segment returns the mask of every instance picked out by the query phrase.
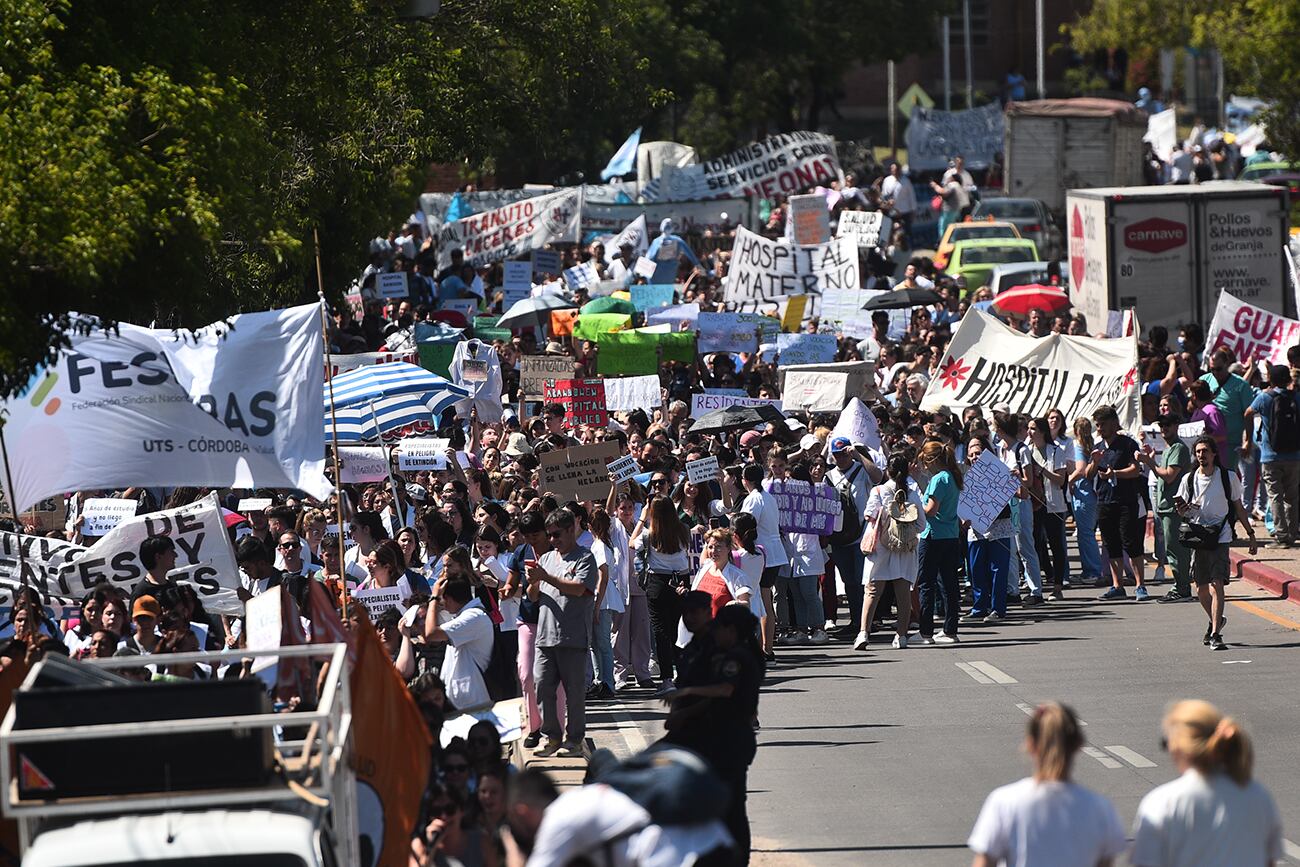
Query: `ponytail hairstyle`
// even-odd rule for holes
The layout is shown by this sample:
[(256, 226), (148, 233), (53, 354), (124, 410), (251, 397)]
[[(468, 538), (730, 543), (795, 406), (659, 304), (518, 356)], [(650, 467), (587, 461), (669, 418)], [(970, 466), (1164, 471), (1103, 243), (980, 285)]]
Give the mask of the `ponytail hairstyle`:
[(960, 491), (963, 485), (962, 476), (955, 457), (955, 452), (951, 446), (931, 439), (922, 446), (918, 455), (922, 463), (927, 465), (938, 463), (952, 476), (957, 487)]
[(757, 536), (757, 525), (755, 517), (750, 513), (741, 512), (734, 515), (731, 520), (733, 535), (738, 547), (750, 554), (758, 553), (756, 548)]
[(910, 462), (907, 456), (900, 452), (896, 452), (888, 458), (886, 470), (887, 477), (894, 482), (899, 490), (905, 490), (910, 469)]
[(1168, 750), (1179, 752), (1187, 758), (1191, 765), (1203, 774), (1222, 771), (1242, 787), (1251, 780), (1253, 768), (1253, 749), (1249, 738), (1233, 718), (1224, 716), (1214, 705), (1198, 700), (1185, 700), (1174, 705), (1166, 715), (1163, 726)]
[(1027, 726), (1027, 737), (1035, 756), (1035, 781), (1040, 782), (1061, 782), (1068, 781), (1074, 757), (1085, 743), (1078, 720), (1071, 708), (1054, 702), (1038, 704)]

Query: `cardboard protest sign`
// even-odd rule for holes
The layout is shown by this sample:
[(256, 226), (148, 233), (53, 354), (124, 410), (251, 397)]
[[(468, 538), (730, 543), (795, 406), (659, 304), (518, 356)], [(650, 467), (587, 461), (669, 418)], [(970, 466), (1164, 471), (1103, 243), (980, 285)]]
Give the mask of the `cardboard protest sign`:
[(1287, 318), (1247, 303), (1222, 290), (1207, 335), (1205, 354), (1206, 360), (1219, 346), (1227, 346), (1244, 365), (1255, 360), (1264, 360), (1271, 364), (1287, 364), (1286, 349), (1300, 341), (1300, 321)]
[[(477, 267), (494, 262), (506, 260), (557, 242), (577, 242), (581, 207), (581, 189), (567, 188), (553, 193), (508, 204), (494, 210), (468, 216), (442, 226), (438, 236), (438, 268), (445, 268), (451, 264), (451, 250), (460, 248), (463, 252), (464, 261)], [(549, 273), (559, 273), (559, 268)]]
[(620, 455), (618, 442), (609, 441), (595, 444), (545, 452), (540, 455), (541, 491), (553, 493), (563, 502), (571, 499), (579, 501), (593, 500), (602, 501), (607, 497), (610, 486), (608, 464)]
[(1018, 333), (991, 316), (974, 309), (968, 311), (950, 342), (937, 375), (931, 381), (920, 406), (923, 411), (946, 409), (959, 413), (968, 406), (978, 406), (987, 411), (995, 404), (1007, 402), (1012, 412), (1038, 417), (1057, 407), (1068, 420), (1089, 415), (1101, 405), (1115, 406), (1123, 430), (1137, 431), (1140, 423), (1136, 342), (1132, 338), (1110, 339), (1052, 335), (1041, 339)]
[(839, 437), (847, 438), (852, 445), (865, 445), (869, 448), (878, 450), (882, 447), (877, 419), (871, 411), (858, 397), (853, 396), (843, 410), (827, 441), (828, 450), (830, 442)]
[(450, 446), (450, 439), (438, 437), (409, 437), (400, 439), (398, 445), (399, 467), (400, 471), (447, 470), (447, 460), (446, 453)]
[(590, 262), (585, 262), (563, 271), (563, 278), (569, 286), (576, 289), (593, 285), (599, 281), (599, 275), (594, 265)]
[(123, 521), (134, 516), (137, 509), (137, 501), (129, 499), (107, 498), (90, 498), (85, 501), (81, 513), (83, 520), (81, 532), (85, 536), (104, 536)]
[(351, 599), (364, 604), (370, 619), (373, 624), (392, 608), (397, 608), (401, 611), (403, 600), (401, 590), (395, 586), (390, 587), (378, 587), (361, 590), (354, 590), (349, 594)]
[(369, 352), (349, 354), (331, 354), (331, 367), (325, 371), (325, 378), (328, 379), (335, 375), (366, 366), (395, 362), (418, 364), (419, 360), (418, 352)]
[(559, 276), (562, 271), (562, 257), (558, 251), (538, 249), (531, 252), (532, 272), (534, 276), (542, 275)]
[(376, 285), (379, 293), (383, 298), (393, 300), (409, 298), (408, 277), (407, 271), (381, 273), (376, 276)]
[(791, 227), (794, 243), (802, 245), (810, 245), (823, 244), (830, 239), (829, 212), (825, 196), (817, 193), (810, 194), (791, 196), (788, 200), (789, 209), (787, 218)]
[(565, 410), (565, 423), (567, 427), (574, 428), (585, 425), (604, 427), (608, 425), (608, 415), (605, 403), (605, 385), (602, 379), (566, 379), (545, 382), (543, 398), (547, 404), (554, 402), (561, 404)]
[(836, 522), (841, 514), (841, 505), (838, 493), (834, 487), (828, 484), (817, 484), (796, 480), (770, 480), (763, 485), (777, 501), (779, 512), (779, 523), (781, 532), (795, 532), (827, 535), (834, 531)]
[(782, 390), (783, 407), (788, 411), (801, 410), (812, 412), (840, 411), (845, 404), (848, 375), (844, 373), (826, 373), (815, 371), (795, 370), (787, 373)]
[(993, 522), (1020, 488), (1020, 481), (1011, 474), (1007, 466), (991, 451), (985, 450), (969, 469), (963, 479), (963, 485), (958, 504), (958, 517), (969, 522), (978, 533), (986, 533)]
[(521, 291), (525, 294), (531, 290), (532, 284), (532, 274), (533, 270), (531, 262), (526, 260), (510, 260), (503, 263), (503, 280), (502, 289), (506, 292)]
[(946, 111), (915, 106), (906, 132), (909, 168), (914, 171), (943, 171), (953, 155), (962, 154), (968, 169), (985, 169), (992, 163), (994, 156), (1004, 149), (1004, 117), (1002, 105), (996, 100), (984, 106), (961, 111)]
[(820, 321), (825, 324), (830, 324), (839, 329), (845, 323), (853, 321), (861, 316), (863, 307), (867, 299), (863, 294), (864, 290), (851, 288), (830, 290), (822, 293)]
[(757, 398), (751, 398), (747, 396), (730, 395), (715, 393), (691, 394), (691, 418), (697, 418), (709, 412), (725, 408), (734, 405), (747, 406), (770, 405), (781, 411), (784, 403), (780, 400)]
[(638, 464), (634, 457), (630, 455), (626, 455), (608, 464), (606, 468), (608, 472), (614, 475), (617, 482), (623, 482), (639, 473), (640, 469)]
[(340, 481), (345, 484), (373, 482), (386, 480), (388, 476), (388, 460), (383, 447), (346, 446), (336, 446), (340, 463)]
[(579, 309), (558, 309), (550, 311), (550, 331), (555, 336), (565, 336), (573, 334), (579, 317)]
[(638, 312), (645, 312), (668, 306), (673, 303), (676, 286), (672, 284), (633, 284), (629, 289), (632, 304)]
[(827, 289), (853, 289), (861, 287), (861, 277), (857, 246), (851, 238), (837, 238), (825, 244), (808, 246), (779, 243), (740, 227), (737, 231), (730, 268), (725, 280), (725, 301), (744, 310), (757, 310), (767, 304), (775, 304), (788, 295), (810, 295), (804, 314), (805, 319), (818, 315), (820, 296)]
[(573, 379), (575, 371), (575, 361), (567, 355), (542, 355), (540, 356), (523, 356), (520, 361), (520, 385), (526, 399), (541, 400), (544, 394), (544, 385), (547, 380), (558, 380)]
[(652, 202), (666, 201), (687, 202), (724, 196), (747, 196), (771, 198), (777, 195), (790, 195), (819, 185), (830, 186), (831, 181), (843, 179), (832, 136), (818, 132), (799, 131), (772, 136), (762, 141), (752, 143), (714, 159), (682, 167), (665, 167), (659, 182), (649, 184), (643, 192), (645, 199)]
[(717, 352), (738, 353), (747, 353), (755, 351), (757, 344), (757, 335), (754, 327), (742, 325), (739, 313), (729, 312), (720, 313), (702, 312), (698, 314), (697, 325), (699, 333), (698, 340), (698, 350), (701, 355)]
[(661, 383), (658, 374), (610, 378), (604, 379), (606, 409), (610, 411), (631, 411), (639, 408), (650, 412), (662, 403)]
[(686, 463), (689, 483), (696, 485), (719, 478), (720, 472), (719, 462), (717, 456), (710, 456)]
[(128, 518), (88, 548), (53, 539), (0, 532), (0, 586), (31, 585), (45, 600), (54, 596), (62, 604), (78, 605), (82, 596), (100, 582), (107, 582), (129, 594), (148, 572), (139, 559), (140, 543), (152, 536), (168, 535), (177, 545), (177, 567), (168, 576), (192, 586), (209, 612), (240, 614), (244, 608), (235, 591), (240, 587), (239, 571), (216, 494), (185, 506)]
[(836, 237), (853, 237), (859, 248), (871, 248), (887, 245), (893, 222), (881, 211), (864, 211), (844, 210), (839, 214)]
[(838, 343), (835, 335), (827, 333), (806, 333), (786, 334), (779, 334), (777, 342), (778, 364), (782, 366), (834, 362), (838, 349)]
[(631, 318), (628, 314), (614, 313), (590, 313), (579, 315), (572, 331), (574, 337), (585, 340), (596, 340), (600, 334), (619, 330), (630, 325)]

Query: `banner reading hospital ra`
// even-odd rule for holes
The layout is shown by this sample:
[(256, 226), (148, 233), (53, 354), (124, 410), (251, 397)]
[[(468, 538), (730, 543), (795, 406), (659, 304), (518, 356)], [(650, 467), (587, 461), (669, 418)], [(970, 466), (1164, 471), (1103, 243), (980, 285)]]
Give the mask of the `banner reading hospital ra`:
[(741, 226), (737, 228), (730, 268), (724, 282), (725, 298), (731, 308), (746, 312), (760, 312), (794, 295), (808, 295), (803, 314), (804, 322), (819, 315), (821, 296), (826, 290), (860, 289), (861, 279), (857, 243), (852, 236), (837, 238), (825, 244), (799, 245), (780, 243), (765, 238)]

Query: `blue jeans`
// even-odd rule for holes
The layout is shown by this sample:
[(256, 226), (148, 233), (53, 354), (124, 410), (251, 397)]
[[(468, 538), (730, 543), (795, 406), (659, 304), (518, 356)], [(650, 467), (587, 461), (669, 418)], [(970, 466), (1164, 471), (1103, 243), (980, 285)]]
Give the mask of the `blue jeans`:
[(985, 615), (993, 611), (1001, 616), (1006, 614), (1006, 575), (1009, 570), (1012, 544), (1010, 539), (976, 540), (968, 542), (968, 569), (973, 592), (972, 614)]
[(1024, 577), (1030, 593), (1036, 596), (1042, 596), (1042, 581), (1040, 564), (1034, 540), (1033, 502), (1029, 499), (1019, 500), (1018, 550), (1024, 564)]
[(938, 539), (926, 537), (921, 539), (918, 548), (919, 569), (918, 582), (920, 609), (918, 613), (919, 633), (924, 636), (932, 636), (934, 632), (934, 613), (936, 594), (943, 599), (944, 607), (943, 633), (955, 637), (958, 632), (961, 598), (958, 586), (958, 572), (960, 561), (960, 539)]
[(614, 656), (611, 638), (613, 626), (613, 611), (605, 609), (597, 611), (597, 618), (594, 625), (591, 652), (591, 663), (599, 682), (612, 690), (615, 688), (614, 667)]
[[(812, 630), (821, 628), (824, 619), (818, 583), (819, 576), (812, 575), (808, 576), (796, 576), (788, 579), (792, 600), (793, 616), (791, 625), (795, 625), (793, 621), (799, 621), (798, 626), (805, 629)], [(861, 584), (859, 578), (859, 591), (861, 591)]]
[(1082, 575), (1083, 579), (1095, 579), (1103, 575), (1103, 567), (1101, 555), (1096, 536), (1097, 524), (1097, 503), (1095, 497), (1082, 498), (1075, 496), (1072, 501), (1073, 512), (1077, 530), (1077, 537)]
[(830, 548), (832, 562), (844, 585), (849, 611), (849, 624), (855, 627), (860, 623), (864, 596), (863, 578), (865, 557), (862, 553), (858, 544), (833, 546)]

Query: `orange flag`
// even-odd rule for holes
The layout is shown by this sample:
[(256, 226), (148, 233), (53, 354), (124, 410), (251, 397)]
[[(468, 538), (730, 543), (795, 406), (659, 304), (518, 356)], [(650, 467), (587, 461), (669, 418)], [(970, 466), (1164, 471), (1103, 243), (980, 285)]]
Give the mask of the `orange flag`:
[[(431, 738), (425, 722), (368, 618), (357, 619), (353, 631), (356, 659), (351, 678), (351, 694), (353, 713), (353, 763), (358, 785), (358, 816), (361, 838), (362, 862), (380, 867), (407, 867), (410, 856), (410, 840), (418, 818), (422, 796), (429, 778)], [(375, 855), (366, 858), (368, 849)]]
[(573, 335), (575, 321), (580, 313), (577, 309), (561, 309), (559, 310), (552, 310), (550, 316), (552, 333), (556, 336)]

